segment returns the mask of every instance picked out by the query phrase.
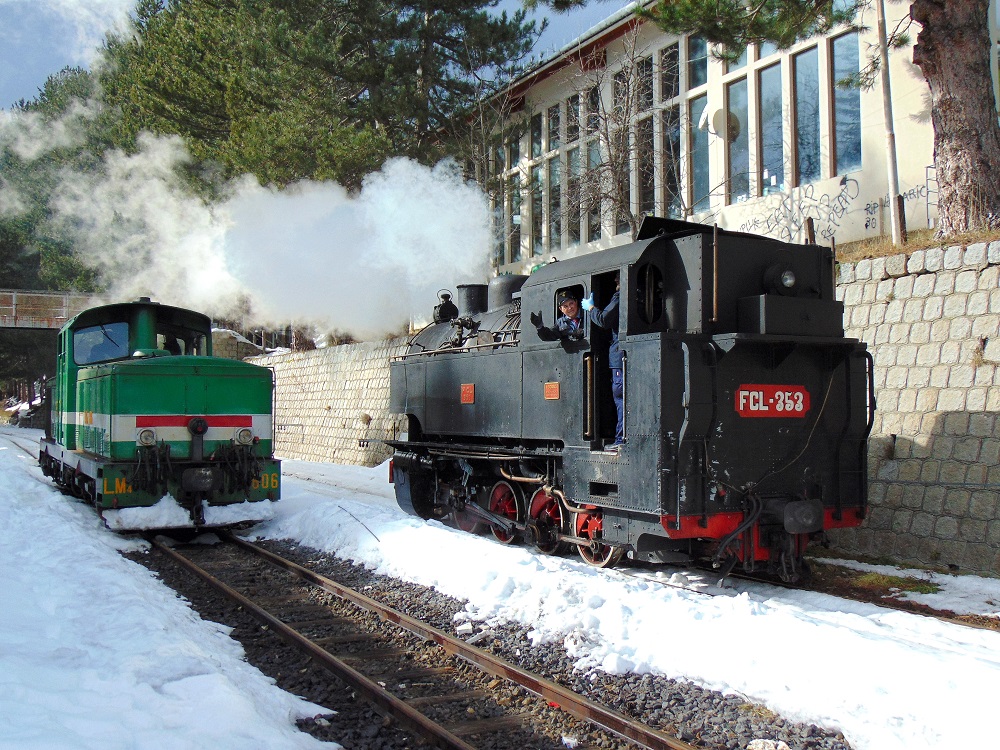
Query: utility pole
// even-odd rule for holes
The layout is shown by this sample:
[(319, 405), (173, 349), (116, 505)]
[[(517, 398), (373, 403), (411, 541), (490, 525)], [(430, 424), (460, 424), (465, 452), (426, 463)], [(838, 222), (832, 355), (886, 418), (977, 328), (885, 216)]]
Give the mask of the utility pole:
[(892, 241), (894, 246), (902, 245), (902, 226), (898, 196), (899, 192), (897, 163), (891, 97), (884, 0), (877, 0), (877, 31), (879, 39), (879, 50), (881, 73), (881, 83), (887, 144), (888, 199)]

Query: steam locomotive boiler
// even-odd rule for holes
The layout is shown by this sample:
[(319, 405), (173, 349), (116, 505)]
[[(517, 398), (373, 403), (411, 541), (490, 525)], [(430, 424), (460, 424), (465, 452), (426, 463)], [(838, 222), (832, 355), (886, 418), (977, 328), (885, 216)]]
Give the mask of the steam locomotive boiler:
[[(411, 337), (406, 352), (391, 363), (391, 411), (408, 416), (408, 433), (393, 445), (392, 477), (399, 506), (420, 517), (448, 520), (471, 532), (488, 528), (501, 543), (522, 539), (549, 554), (574, 546), (585, 561), (596, 566), (612, 566), (623, 557), (654, 563), (705, 559), (728, 574), (736, 565), (794, 580), (801, 574), (804, 547), (827, 529), (860, 525), (867, 500), (867, 441), (874, 415), (873, 363), (864, 343), (843, 337), (843, 304), (835, 299), (833, 251), (814, 245), (801, 245), (674, 220), (646, 218), (635, 243), (546, 265), (530, 276), (500, 276), (486, 286), (460, 287), (456, 311), (450, 301), (436, 309), (435, 322)], [(620, 285), (619, 342), (624, 355), (625, 444), (613, 451), (604, 447), (614, 438), (617, 421), (608, 366), (609, 333), (585, 318), (577, 337), (542, 336), (527, 320), (533, 312), (550, 328), (559, 314), (555, 301), (567, 291), (578, 300), (593, 294), (599, 309)]]

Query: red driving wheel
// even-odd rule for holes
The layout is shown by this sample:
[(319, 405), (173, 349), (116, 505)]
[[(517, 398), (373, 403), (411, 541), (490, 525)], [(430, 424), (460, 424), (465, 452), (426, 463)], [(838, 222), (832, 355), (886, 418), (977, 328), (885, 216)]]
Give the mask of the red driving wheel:
[[(489, 494), (488, 509), (492, 512), (516, 522), (523, 523), (524, 519), (524, 506), (523, 495), (518, 487), (506, 481), (499, 481), (493, 487)], [(500, 542), (506, 544), (512, 543), (516, 537), (516, 533), (509, 533), (497, 526), (491, 524), (490, 528), (493, 535)]]
[(543, 554), (554, 555), (564, 550), (565, 546), (558, 538), (558, 534), (563, 532), (563, 511), (558, 499), (543, 489), (538, 489), (532, 496), (529, 506), (529, 526), (531, 530), (533, 544)]

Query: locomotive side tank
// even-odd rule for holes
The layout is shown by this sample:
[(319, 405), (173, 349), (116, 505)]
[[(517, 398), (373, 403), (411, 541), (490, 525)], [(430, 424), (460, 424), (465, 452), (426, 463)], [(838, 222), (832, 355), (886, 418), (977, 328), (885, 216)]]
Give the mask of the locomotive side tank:
[[(40, 446), (39, 461), (43, 472), (72, 494), (93, 504), (102, 515), (112, 511), (153, 506), (169, 494), (190, 517), (184, 525), (201, 526), (217, 507), (279, 498), (281, 464), (273, 458), (272, 412), (273, 380), (271, 371), (248, 363), (211, 356), (211, 319), (199, 313), (143, 300), (92, 308), (69, 320), (58, 335), (57, 374), (49, 384), (50, 422)], [(227, 522), (258, 518), (256, 510), (242, 520), (227, 512)]]
[[(393, 477), (400, 506), (424, 518), (449, 518), (470, 531), (488, 525), (501, 542), (521, 537), (548, 553), (573, 545), (594, 565), (612, 565), (623, 556), (653, 562), (703, 558), (727, 572), (739, 563), (748, 571), (764, 569), (789, 581), (799, 576), (805, 545), (830, 528), (861, 524), (867, 497), (867, 439), (874, 413), (871, 359), (863, 343), (843, 336), (843, 305), (836, 300), (832, 251), (683, 222), (649, 218), (635, 243), (547, 265), (523, 281), (519, 294), (487, 311), (437, 323), (414, 336), (406, 354), (391, 364), (391, 410), (408, 415), (409, 434), (394, 444)], [(615, 435), (616, 417), (607, 365), (610, 333), (585, 320), (580, 337), (548, 341), (527, 320), (533, 312), (549, 328), (557, 317), (556, 298), (567, 291), (579, 300), (593, 294), (599, 308), (606, 304), (620, 283), (619, 342), (625, 357), (625, 444), (612, 452), (604, 448)]]

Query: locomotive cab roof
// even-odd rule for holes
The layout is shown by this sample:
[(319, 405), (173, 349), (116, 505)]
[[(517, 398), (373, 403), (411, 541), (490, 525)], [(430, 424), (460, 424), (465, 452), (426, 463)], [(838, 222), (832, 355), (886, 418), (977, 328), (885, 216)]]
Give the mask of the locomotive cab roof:
[(148, 308), (152, 310), (158, 320), (207, 333), (211, 332), (211, 317), (198, 312), (152, 301), (147, 298), (141, 298), (131, 302), (113, 303), (91, 308), (80, 313), (67, 321), (62, 330), (75, 329), (106, 322), (131, 319), (138, 309)]
[(132, 302), (116, 303), (95, 307), (82, 312), (67, 322), (60, 331), (60, 335), (65, 337), (65, 350), (78, 366), (136, 358), (163, 357), (182, 354), (212, 356), (211, 320), (207, 315), (191, 310), (152, 302), (146, 297)]
[(646, 217), (635, 242), (550, 264), (536, 271), (523, 286), (525, 304), (533, 310), (549, 310), (549, 299), (572, 285), (574, 292), (585, 296), (596, 291), (598, 304), (606, 301), (614, 287), (600, 286), (597, 279), (620, 271), (621, 310), (628, 334), (661, 332), (756, 335), (843, 336), (843, 304), (835, 300), (835, 275), (832, 249), (812, 244), (800, 244), (684, 221)]

